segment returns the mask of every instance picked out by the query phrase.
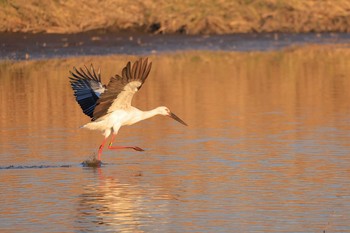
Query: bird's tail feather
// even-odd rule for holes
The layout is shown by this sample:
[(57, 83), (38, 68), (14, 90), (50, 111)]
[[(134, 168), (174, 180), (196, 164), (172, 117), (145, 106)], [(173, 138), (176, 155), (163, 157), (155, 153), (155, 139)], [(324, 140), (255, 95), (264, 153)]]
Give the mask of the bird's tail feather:
[(95, 120), (94, 122), (90, 122), (86, 124), (81, 126), (80, 128), (85, 128), (91, 130), (97, 130), (104, 131), (105, 129), (104, 124), (103, 126), (103, 122), (99, 121), (96, 122)]

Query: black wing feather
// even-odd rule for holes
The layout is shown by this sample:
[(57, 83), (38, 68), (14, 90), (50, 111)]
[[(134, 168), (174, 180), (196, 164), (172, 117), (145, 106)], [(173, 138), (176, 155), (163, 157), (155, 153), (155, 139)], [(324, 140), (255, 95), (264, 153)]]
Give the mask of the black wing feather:
[(73, 68), (75, 72), (69, 72), (73, 77), (69, 77), (71, 86), (74, 91), (74, 95), (76, 98), (76, 100), (82, 109), (85, 114), (92, 118), (93, 118), (93, 113), (100, 95), (104, 92), (105, 89), (101, 82), (100, 69), (97, 75), (92, 65), (91, 64), (91, 73), (85, 65), (85, 72), (81, 67), (79, 70), (74, 67)]

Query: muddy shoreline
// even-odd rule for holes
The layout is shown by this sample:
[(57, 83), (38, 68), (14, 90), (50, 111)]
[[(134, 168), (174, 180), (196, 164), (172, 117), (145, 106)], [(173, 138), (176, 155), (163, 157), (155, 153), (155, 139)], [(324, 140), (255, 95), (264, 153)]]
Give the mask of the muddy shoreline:
[(8, 60), (43, 59), (59, 57), (86, 56), (120, 54), (137, 55), (150, 54), (188, 50), (232, 51), (257, 51), (274, 50), (283, 48), (294, 45), (313, 44), (332, 44), (341, 43), (345, 44), (350, 43), (350, 34), (342, 33), (313, 33), (297, 34), (275, 33), (253, 34), (214, 35), (210, 36), (198, 35), (162, 35), (115, 33), (88, 32), (76, 34), (49, 34), (41, 33), (37, 34), (25, 33), (0, 33), (0, 60)]

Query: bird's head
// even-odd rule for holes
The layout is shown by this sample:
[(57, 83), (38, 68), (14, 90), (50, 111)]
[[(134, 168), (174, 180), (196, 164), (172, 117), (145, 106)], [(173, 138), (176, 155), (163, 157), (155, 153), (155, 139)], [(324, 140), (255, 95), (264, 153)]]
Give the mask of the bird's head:
[(189, 126), (186, 123), (173, 113), (169, 110), (170, 109), (164, 106), (160, 106), (162, 107), (158, 107), (159, 114), (161, 115), (168, 116), (182, 124), (186, 126)]

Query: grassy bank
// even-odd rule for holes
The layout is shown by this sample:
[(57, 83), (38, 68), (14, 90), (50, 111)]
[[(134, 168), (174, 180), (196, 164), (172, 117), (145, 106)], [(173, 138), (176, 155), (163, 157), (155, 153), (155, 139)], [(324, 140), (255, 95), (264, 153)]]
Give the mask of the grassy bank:
[(201, 0), (197, 1), (189, 0), (164, 0), (160, 1), (152, 0), (107, 0), (103, 1), (93, 0), (83, 0), (79, 1), (71, 0), (62, 1), (58, 0), (0, 0), (0, 32), (36, 32), (59, 33), (74, 33), (100, 29), (110, 31), (136, 31), (156, 33), (216, 34), (260, 32), (350, 32), (350, 0), (216, 0)]

